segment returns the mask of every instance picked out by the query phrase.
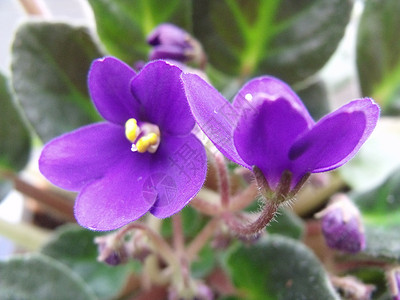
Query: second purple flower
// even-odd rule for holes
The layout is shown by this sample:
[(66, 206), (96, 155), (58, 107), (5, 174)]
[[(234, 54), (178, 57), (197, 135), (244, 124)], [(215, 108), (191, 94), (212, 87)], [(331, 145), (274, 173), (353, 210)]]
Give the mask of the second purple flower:
[(298, 96), (283, 82), (275, 78), (267, 76), (256, 78), (248, 82), (238, 93), (231, 104), (216, 90), (198, 76), (191, 74), (181, 74), (191, 109), (197, 122), (205, 133), (222, 153), (231, 160), (247, 168), (257, 170), (265, 180), (266, 190), (274, 192), (279, 191), (283, 197), (292, 195), (310, 173), (324, 172), (334, 169), (344, 164), (354, 156), (372, 132), (377, 122), (380, 110), (373, 100), (368, 98), (355, 100), (345, 105), (316, 122), (312, 118)]

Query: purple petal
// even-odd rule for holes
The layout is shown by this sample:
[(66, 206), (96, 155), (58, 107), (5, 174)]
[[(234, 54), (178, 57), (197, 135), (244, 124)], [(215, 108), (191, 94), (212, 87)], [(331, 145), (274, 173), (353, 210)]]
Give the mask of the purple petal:
[(308, 129), (309, 125), (306, 118), (303, 114), (303, 110), (299, 111), (297, 107), (292, 105), (292, 102), (283, 98), (276, 99), (269, 99), (267, 95), (258, 94), (252, 101), (252, 105), (253, 109), (249, 111), (241, 117), (234, 133), (234, 140), (236, 148), (239, 154), (248, 165), (255, 166), (261, 169), (268, 183), (273, 190), (276, 187), (280, 180), (282, 173), (286, 170), (292, 171), (292, 163), (288, 157), (290, 147), (296, 138)]
[(189, 35), (184, 30), (179, 27), (169, 23), (163, 23), (158, 26), (148, 35), (147, 40), (148, 44), (153, 46), (164, 45), (172, 45), (179, 46), (180, 48), (189, 47), (187, 40)]
[(355, 253), (359, 252), (365, 248), (365, 237), (364, 233), (360, 229), (360, 225), (359, 221), (356, 216), (351, 216), (348, 221), (343, 218), (344, 213), (340, 208), (336, 208), (331, 211), (324, 216), (321, 223), (323, 234), (327, 243), (329, 247), (350, 253)]
[(352, 158), (372, 132), (377, 122), (379, 115), (379, 107), (370, 99), (367, 98), (353, 101), (321, 119), (312, 129), (294, 143), (289, 153), (289, 157), (296, 165), (300, 169), (305, 169), (311, 172), (322, 172), (334, 169), (342, 165)]
[(182, 209), (198, 192), (202, 186), (206, 177), (207, 165), (207, 160), (204, 147), (200, 141), (192, 134), (185, 137), (174, 137), (170, 136), (163, 139), (163, 147), (153, 162), (151, 175), (145, 181), (143, 192), (152, 195), (157, 194), (157, 200), (150, 212), (157, 217), (162, 218), (169, 217)]
[(75, 205), (75, 216), (79, 224), (93, 230), (114, 230), (140, 218), (151, 208), (156, 200), (156, 195), (145, 195), (142, 191), (145, 180), (150, 173), (148, 167), (150, 154), (147, 153), (143, 154), (130, 152), (119, 156), (119, 160), (114, 164), (102, 178), (86, 185), (81, 191), (76, 200)]
[(88, 84), (91, 97), (97, 109), (104, 119), (117, 124), (123, 124), (130, 118), (137, 118), (137, 113), (139, 110), (139, 105), (132, 95), (130, 89), (130, 82), (136, 75), (133, 69), (118, 59), (111, 57), (107, 57), (94, 61), (89, 72)]
[(255, 97), (259, 92), (265, 95), (271, 100), (282, 98), (287, 100), (303, 114), (306, 121), (311, 125), (315, 123), (312, 118), (309, 114), (306, 108), (295, 92), (284, 82), (274, 77), (268, 76), (262, 76), (251, 80), (245, 84), (234, 98), (233, 105), (235, 108), (242, 109), (244, 108), (251, 109), (251, 99)]
[(103, 176), (107, 169), (118, 160), (122, 152), (130, 151), (130, 143), (124, 138), (124, 129), (120, 126), (109, 123), (99, 123), (86, 126), (61, 136), (51, 141), (44, 147), (39, 160), (39, 166), (40, 170), (47, 179), (56, 185), (65, 189), (77, 191), (90, 181)]
[(173, 45), (161, 45), (153, 48), (149, 55), (149, 59), (151, 60), (162, 59), (167, 59), (181, 61), (185, 61), (187, 58), (186, 54), (185, 56), (185, 51), (181, 47)]
[(237, 152), (233, 142), (233, 132), (239, 117), (239, 112), (215, 89), (198, 76), (196, 75), (187, 73), (181, 75), (185, 90), (191, 110), (199, 126), (215, 145), (226, 157), (235, 162), (248, 168), (250, 168), (248, 164), (244, 162)]
[(145, 121), (156, 124), (160, 127), (163, 132), (177, 135), (190, 133), (195, 123), (190, 111), (180, 78), (181, 70), (177, 67), (170, 64), (164, 61), (155, 61), (147, 64), (135, 78), (131, 81), (131, 90), (136, 99), (140, 102), (143, 108), (142, 113), (139, 119)]

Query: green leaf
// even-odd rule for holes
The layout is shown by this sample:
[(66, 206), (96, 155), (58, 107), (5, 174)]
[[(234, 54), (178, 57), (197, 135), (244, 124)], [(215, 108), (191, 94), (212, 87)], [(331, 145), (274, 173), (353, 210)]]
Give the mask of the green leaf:
[(272, 234), (279, 234), (287, 236), (295, 239), (299, 239), (302, 237), (304, 230), (304, 222), (296, 215), (290, 210), (285, 208), (279, 208), (279, 215), (275, 219), (267, 228), (267, 231)]
[(377, 257), (400, 260), (400, 239), (398, 234), (400, 230), (400, 169), (398, 169), (381, 185), (367, 192), (352, 195), (352, 197), (362, 213), (363, 218), (366, 228), (366, 240), (367, 244), (365, 253)]
[(5, 169), (10, 169), (16, 171), (21, 170), (26, 164), (28, 160), (30, 152), (31, 144), (29, 132), (16, 107), (8, 87), (7, 79), (1, 74), (0, 75), (0, 139), (1, 140), (0, 147), (0, 168)]
[(28, 255), (20, 257), (15, 257), (7, 261), (0, 261), (0, 298), (3, 300), (30, 300), (32, 299), (51, 300), (55, 299), (60, 300), (68, 300), (72, 299), (77, 300), (93, 300), (97, 299), (88, 286), (87, 287), (81, 278), (64, 265), (48, 257), (40, 255)]
[(69, 25), (60, 23), (28, 23), (21, 26), (16, 33), (15, 39), (12, 48), (12, 80), (14, 89), (18, 99), (28, 119), (40, 137), (45, 141), (66, 132), (86, 124), (100, 119), (88, 95), (87, 88), (87, 75), (91, 62), (101, 55), (86, 28), (80, 27), (73, 27)]
[[(180, 213), (182, 217), (182, 224), (183, 230), (185, 237), (190, 238), (194, 237), (203, 227), (206, 224), (207, 218), (202, 215), (196, 210), (190, 206), (185, 206)], [(161, 232), (163, 237), (167, 238), (171, 237), (173, 233), (172, 224), (172, 218), (167, 218), (163, 220)]]
[(399, 169), (391, 175), (383, 184), (368, 192), (355, 195), (352, 197), (362, 212), (364, 221), (368, 224), (385, 228), (396, 226), (400, 227), (400, 169)]
[(355, 157), (349, 162), (340, 168), (339, 171), (344, 181), (354, 190), (358, 192), (368, 191), (379, 185), (393, 172), (400, 167), (400, 119), (386, 117), (380, 119), (377, 126), (372, 134)]
[(125, 283), (130, 269), (130, 265), (113, 266), (109, 266), (96, 260), (98, 253), (96, 244), (93, 239), (101, 234), (98, 232), (90, 231), (75, 225), (68, 225), (58, 229), (55, 235), (51, 241), (42, 248), (42, 253), (54, 258), (66, 265), (82, 277), (85, 281), (92, 289), (100, 299), (109, 299), (117, 295)]
[(366, 249), (362, 252), (372, 256), (391, 261), (396, 260), (400, 263), (400, 240), (399, 238), (400, 226), (395, 226), (388, 228), (378, 227), (374, 225), (366, 224)]
[(148, 0), (144, 1), (140, 0), (88, 0), (94, 12), (97, 26), (97, 30), (101, 40), (109, 52), (113, 55), (118, 57), (131, 65), (136, 61), (141, 60), (147, 60), (150, 47), (147, 44), (146, 37), (158, 24), (166, 22), (171, 22), (183, 28), (189, 28), (190, 22), (191, 2), (186, 0)]
[(301, 243), (291, 239), (276, 235), (272, 235), (249, 247), (244, 245), (240, 245), (228, 254), (227, 263), (232, 278), (235, 285), (245, 300), (257, 300), (261, 299), (265, 300), (308, 299), (339, 299), (328, 279), (327, 275), (312, 252)]
[(317, 71), (326, 63), (337, 47), (339, 42), (343, 36), (346, 25), (349, 21), (352, 4), (350, 0), (311, 0), (301, 1), (279, 0), (255, 0), (251, 1), (237, 0), (193, 0), (193, 28), (195, 37), (201, 41), (209, 58), (210, 63), (219, 70), (231, 75), (252, 76), (259, 74), (271, 74), (279, 77), (291, 83), (299, 81), (308, 77)]
[(358, 32), (357, 49), (357, 64), (360, 81), (363, 94), (372, 97), (382, 105), (382, 108), (389, 112), (400, 113), (400, 42), (398, 30), (400, 27), (400, 1), (396, 0), (387, 0), (383, 1), (375, 0), (366, 1), (364, 12), (361, 19)]

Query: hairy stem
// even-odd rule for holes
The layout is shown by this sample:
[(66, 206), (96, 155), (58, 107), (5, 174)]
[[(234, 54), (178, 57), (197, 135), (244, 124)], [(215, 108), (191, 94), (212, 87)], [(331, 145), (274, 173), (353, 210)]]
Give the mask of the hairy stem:
[(266, 201), (266, 202), (260, 215), (255, 221), (247, 224), (244, 224), (237, 219), (232, 213), (227, 213), (223, 215), (224, 219), (227, 224), (236, 234), (245, 236), (248, 235), (253, 235), (258, 233), (265, 228), (274, 217), (280, 204), (275, 201)]

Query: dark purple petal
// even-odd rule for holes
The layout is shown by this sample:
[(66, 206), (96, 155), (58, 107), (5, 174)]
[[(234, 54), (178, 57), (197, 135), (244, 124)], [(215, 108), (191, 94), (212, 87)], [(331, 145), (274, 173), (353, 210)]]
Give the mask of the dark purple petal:
[(139, 101), (142, 107), (142, 112), (140, 117), (140, 121), (146, 121), (158, 125), (163, 133), (178, 135), (190, 133), (195, 123), (190, 111), (184, 91), (182, 83), (180, 79), (181, 70), (177, 67), (170, 64), (164, 61), (155, 61), (147, 64), (135, 78), (131, 81), (131, 90), (136, 99)]
[(354, 156), (373, 130), (377, 122), (379, 115), (379, 107), (370, 99), (362, 99), (353, 101), (321, 119), (312, 129), (301, 137), (295, 142), (290, 150), (289, 155), (290, 159), (294, 162), (299, 170), (303, 169), (312, 172), (322, 172), (334, 169), (344, 164)]
[(187, 73), (181, 75), (191, 110), (199, 126), (215, 145), (226, 157), (235, 162), (248, 168), (249, 167), (238, 154), (233, 142), (233, 132), (239, 117), (239, 112), (215, 89), (198, 76), (196, 75)]
[(315, 123), (303, 103), (296, 94), (287, 84), (280, 80), (274, 77), (268, 76), (263, 76), (261, 77), (255, 78), (246, 83), (240, 90), (235, 97), (233, 102), (233, 106), (239, 110), (246, 109), (251, 109), (251, 100), (259, 93), (261, 93), (271, 100), (281, 98), (285, 99), (290, 102), (292, 106), (296, 107), (303, 114), (306, 121), (311, 125)]
[(306, 118), (298, 108), (289, 101), (283, 98), (271, 99), (258, 93), (252, 101), (252, 109), (245, 114), (241, 116), (234, 134), (234, 143), (239, 154), (248, 165), (257, 166), (263, 173), (271, 189), (276, 188), (283, 172), (286, 170), (292, 171), (292, 164), (288, 157), (289, 149), (296, 138), (308, 129), (309, 124)]
[(117, 229), (143, 216), (153, 205), (156, 200), (156, 195), (144, 195), (143, 190), (143, 186), (151, 171), (148, 167), (151, 160), (151, 154), (145, 153), (135, 153), (131, 152), (122, 154), (119, 158), (103, 177), (88, 184), (82, 189), (77, 198), (75, 204), (75, 216), (79, 224), (93, 230), (100, 230), (105, 231)]
[(125, 139), (123, 127), (109, 123), (99, 123), (86, 126), (61, 136), (51, 141), (44, 147), (39, 160), (39, 167), (41, 172), (49, 181), (58, 186), (68, 190), (78, 191), (91, 180), (101, 177), (108, 169), (120, 159), (121, 153), (130, 151), (130, 143)]
[(114, 123), (123, 124), (130, 118), (137, 118), (139, 109), (139, 105), (132, 95), (130, 89), (130, 83), (136, 74), (133, 69), (118, 59), (111, 57), (107, 57), (94, 61), (89, 72), (88, 84), (91, 97), (97, 109), (104, 119)]
[(150, 212), (157, 217), (162, 218), (168, 217), (179, 211), (195, 196), (202, 186), (206, 177), (207, 165), (207, 160), (204, 147), (200, 141), (192, 134), (185, 137), (178, 137), (168, 136), (162, 140), (162, 146), (157, 151), (156, 156), (152, 162), (151, 171), (143, 186), (143, 193), (150, 195), (157, 195), (157, 200)]
[(164, 45), (173, 45), (181, 47), (181, 48), (190, 46), (187, 44), (188, 34), (181, 28), (169, 23), (163, 23), (155, 28), (148, 36), (147, 39), (148, 44), (153, 46)]
[(161, 45), (153, 48), (149, 55), (149, 59), (151, 60), (162, 59), (169, 59), (179, 61), (185, 61), (187, 58), (185, 54), (185, 51), (181, 47), (173, 45)]

